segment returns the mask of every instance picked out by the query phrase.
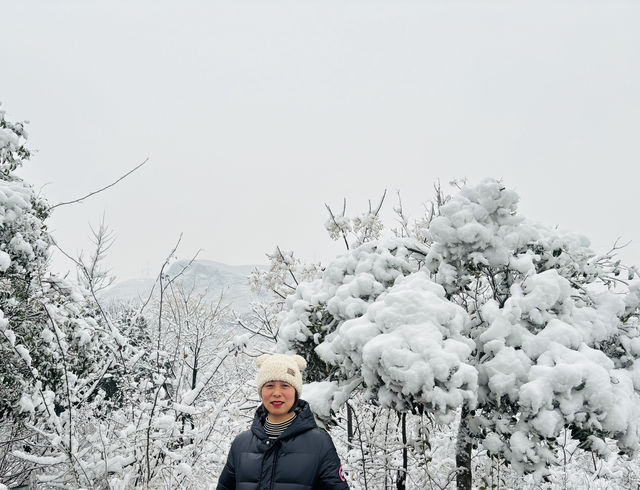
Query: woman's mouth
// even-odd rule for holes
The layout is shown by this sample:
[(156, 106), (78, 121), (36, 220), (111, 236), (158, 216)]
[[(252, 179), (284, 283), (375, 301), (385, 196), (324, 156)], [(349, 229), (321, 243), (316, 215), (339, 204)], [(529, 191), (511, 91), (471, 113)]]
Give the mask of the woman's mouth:
[(277, 408), (281, 407), (284, 403), (284, 402), (279, 401), (275, 401), (270, 403)]

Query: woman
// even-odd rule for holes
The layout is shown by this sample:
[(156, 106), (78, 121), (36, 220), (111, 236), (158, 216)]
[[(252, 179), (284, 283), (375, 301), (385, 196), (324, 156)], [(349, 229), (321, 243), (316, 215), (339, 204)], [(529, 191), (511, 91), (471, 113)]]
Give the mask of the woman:
[(337, 453), (329, 434), (317, 427), (307, 402), (299, 398), (302, 390), (302, 379), (301, 372), (306, 366), (306, 361), (300, 355), (264, 354), (257, 359), (258, 368), (257, 387), (262, 403), (256, 412), (251, 429), (238, 435), (232, 444), (226, 464), (219, 479), (217, 490), (348, 490)]

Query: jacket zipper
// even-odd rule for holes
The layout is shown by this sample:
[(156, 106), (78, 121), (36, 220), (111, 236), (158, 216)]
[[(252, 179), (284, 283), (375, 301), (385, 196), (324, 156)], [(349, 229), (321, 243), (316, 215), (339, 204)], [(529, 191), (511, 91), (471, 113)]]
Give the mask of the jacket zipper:
[[(277, 462), (279, 454), (280, 445), (280, 441), (276, 441), (276, 442), (273, 447), (274, 453), (274, 458), (272, 468), (270, 490), (273, 490), (274, 486), (275, 475)], [(277, 448), (276, 446), (277, 443)]]

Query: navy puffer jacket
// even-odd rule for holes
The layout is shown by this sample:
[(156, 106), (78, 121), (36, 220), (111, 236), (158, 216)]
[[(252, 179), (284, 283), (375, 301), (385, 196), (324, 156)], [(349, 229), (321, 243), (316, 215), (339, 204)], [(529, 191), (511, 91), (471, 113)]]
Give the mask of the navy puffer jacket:
[(326, 432), (317, 427), (307, 402), (299, 400), (296, 409), (297, 416), (293, 423), (276, 439), (269, 439), (264, 430), (264, 421), (267, 413), (262, 405), (256, 412), (251, 429), (238, 435), (232, 444), (226, 464), (219, 479), (217, 490), (349, 490), (343, 475), (341, 465), (331, 438)]

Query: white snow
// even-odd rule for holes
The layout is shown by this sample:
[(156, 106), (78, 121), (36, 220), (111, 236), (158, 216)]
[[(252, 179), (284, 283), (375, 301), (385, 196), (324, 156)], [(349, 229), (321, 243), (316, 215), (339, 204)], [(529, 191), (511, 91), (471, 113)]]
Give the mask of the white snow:
[(16, 344), (18, 345), (13, 346), (20, 356), (30, 368), (31, 365), (31, 357), (29, 353), (29, 351), (25, 346), (21, 344)]
[(168, 414), (160, 415), (153, 419), (152, 424), (153, 427), (159, 429), (168, 429), (172, 427), (175, 422), (175, 416)]
[(331, 418), (332, 402), (335, 394), (339, 387), (338, 383), (334, 381), (324, 381), (320, 382), (313, 382), (304, 385), (304, 399), (308, 402), (313, 413), (322, 419), (327, 419)]
[(11, 264), (11, 260), (9, 254), (4, 251), (0, 251), (0, 272), (4, 272), (9, 268)]
[(178, 403), (173, 403), (172, 408), (177, 412), (185, 413), (189, 414), (194, 415), (198, 413), (198, 409), (195, 407), (190, 405)]
[(467, 398), (472, 404), (476, 383), (475, 369), (464, 365), (472, 350), (472, 344), (460, 334), (468, 320), (464, 310), (445, 300), (444, 289), (430, 280), (427, 275), (417, 273), (410, 276), (398, 278), (393, 286), (368, 307), (365, 315), (344, 322), (315, 350), (325, 361), (359, 368), (369, 391), (389, 406), (402, 407), (404, 398), (410, 396), (431, 406), (442, 415)]
[[(8, 329), (7, 329), (3, 331), (4, 336), (6, 337), (9, 342), (11, 346), (15, 346), (16, 338), (15, 334), (12, 330)], [(8, 321), (3, 319), (3, 327), (7, 325), (8, 325)]]
[(62, 463), (67, 459), (65, 454), (54, 455), (44, 456), (39, 456), (21, 451), (15, 449), (12, 453), (15, 457), (40, 465), (44, 466), (57, 464)]
[(21, 412), (29, 412), (33, 414), (35, 410), (35, 405), (32, 399), (25, 393), (23, 393), (20, 399), (18, 404)]

